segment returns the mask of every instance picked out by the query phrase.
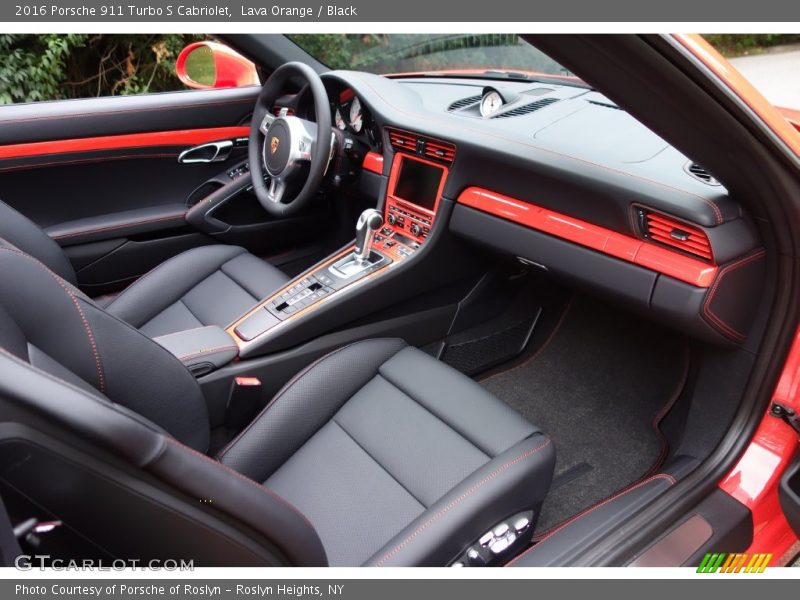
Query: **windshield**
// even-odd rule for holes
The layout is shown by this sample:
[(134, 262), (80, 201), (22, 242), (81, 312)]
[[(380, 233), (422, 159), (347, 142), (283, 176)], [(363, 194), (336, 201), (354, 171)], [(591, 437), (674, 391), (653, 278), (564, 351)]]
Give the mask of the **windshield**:
[(333, 69), (347, 69), (365, 71), (377, 74), (394, 74), (451, 71), (463, 71), (476, 72), (488, 77), (508, 78), (518, 76), (522, 78), (533, 73), (561, 76), (572, 75), (567, 70), (530, 44), (515, 34), (335, 34), (304, 34), (287, 36), (294, 42), (320, 62)]

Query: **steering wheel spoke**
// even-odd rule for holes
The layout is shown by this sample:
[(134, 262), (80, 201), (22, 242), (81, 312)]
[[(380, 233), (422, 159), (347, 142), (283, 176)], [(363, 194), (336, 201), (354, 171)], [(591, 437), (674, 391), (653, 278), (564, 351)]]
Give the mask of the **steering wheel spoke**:
[(264, 117), (259, 126), (259, 130), (262, 134), (262, 135), (266, 136), (270, 126), (275, 120), (277, 118), (272, 113), (267, 112)]
[(280, 204), (287, 188), (286, 182), (281, 178), (273, 177), (270, 178), (267, 190), (267, 197), (269, 201), (275, 204)]

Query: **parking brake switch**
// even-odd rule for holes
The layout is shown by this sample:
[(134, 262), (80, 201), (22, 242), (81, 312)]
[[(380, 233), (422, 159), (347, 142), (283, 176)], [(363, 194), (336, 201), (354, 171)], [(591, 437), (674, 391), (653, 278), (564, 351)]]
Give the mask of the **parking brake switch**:
[(506, 562), (520, 549), (528, 544), (532, 533), (531, 522), (533, 514), (530, 510), (523, 513), (519, 513), (501, 522), (488, 531), (469, 547), (449, 566), (454, 567), (469, 567), (492, 566)]

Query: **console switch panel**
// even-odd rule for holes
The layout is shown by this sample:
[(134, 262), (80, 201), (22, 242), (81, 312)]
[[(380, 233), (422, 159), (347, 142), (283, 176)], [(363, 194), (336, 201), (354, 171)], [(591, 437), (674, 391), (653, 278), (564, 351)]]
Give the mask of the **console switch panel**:
[(334, 282), (325, 276), (319, 275), (309, 275), (296, 283), (266, 305), (266, 310), (275, 317), (282, 320), (294, 314), (304, 308), (318, 301), (336, 290), (330, 285)]

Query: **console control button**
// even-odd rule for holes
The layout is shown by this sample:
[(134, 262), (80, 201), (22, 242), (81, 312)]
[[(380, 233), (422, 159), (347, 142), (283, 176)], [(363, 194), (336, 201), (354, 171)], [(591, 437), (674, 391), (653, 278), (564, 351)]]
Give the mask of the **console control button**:
[(495, 537), (499, 538), (504, 536), (509, 532), (509, 527), (507, 523), (501, 523), (493, 529), (493, 533)]
[(530, 521), (527, 517), (523, 517), (516, 520), (513, 525), (516, 532), (520, 533), (524, 532), (530, 526)]

